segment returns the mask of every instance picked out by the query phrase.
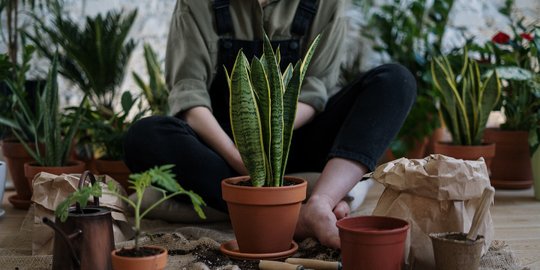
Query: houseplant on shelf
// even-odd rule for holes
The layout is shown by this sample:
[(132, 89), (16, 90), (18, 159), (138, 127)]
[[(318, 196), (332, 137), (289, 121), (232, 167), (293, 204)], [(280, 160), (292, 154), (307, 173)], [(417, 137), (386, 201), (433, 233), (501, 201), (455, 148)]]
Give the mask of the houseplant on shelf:
[(495, 144), (483, 144), (482, 139), (488, 118), (490, 113), (497, 103), (501, 94), (501, 84), (497, 72), (493, 72), (484, 78), (482, 78), (478, 64), (475, 60), (469, 58), (467, 47), (464, 48), (463, 55), (452, 58), (456, 61), (452, 64), (447, 56), (434, 57), (431, 67), (432, 76), (435, 88), (440, 93), (440, 111), (446, 125), (452, 136), (452, 143), (439, 142), (435, 144), (435, 152), (457, 158), (473, 160), (483, 157), (488, 168), (490, 168), (490, 162), (495, 154)]
[(222, 180), (222, 195), (227, 204), (236, 240), (222, 245), (221, 249), (226, 255), (239, 257), (234, 251), (236, 244), (243, 255), (272, 254), (291, 255), (297, 247), (292, 240), (300, 209), (301, 203), (306, 197), (306, 181), (298, 178), (284, 177), (299, 92), (306, 70), (320, 38), (315, 39), (306, 54), (304, 61), (300, 61), (293, 67), (291, 63), (282, 74), (279, 68), (279, 52), (275, 53), (266, 34), (263, 46), (263, 55), (260, 59), (255, 57), (250, 64), (241, 50), (238, 54), (230, 76), (227, 75), (230, 92), (230, 115), (233, 137), (249, 175)]
[(531, 157), (538, 142), (537, 130), (539, 126), (538, 108), (540, 107), (540, 78), (536, 44), (540, 45), (540, 37), (532, 35), (534, 29), (539, 27), (531, 26), (527, 27), (523, 25), (521, 21), (513, 22), (511, 26), (513, 37), (503, 32), (499, 32), (485, 46), (488, 52), (483, 54), (496, 65), (496, 69), (501, 79), (506, 82), (502, 90), (501, 108), (505, 116), (505, 122), (498, 128), (487, 129), (484, 136), (484, 141), (498, 144), (493, 164), (491, 177), (492, 185), (497, 188), (524, 189), (531, 187), (533, 178), (531, 162)]

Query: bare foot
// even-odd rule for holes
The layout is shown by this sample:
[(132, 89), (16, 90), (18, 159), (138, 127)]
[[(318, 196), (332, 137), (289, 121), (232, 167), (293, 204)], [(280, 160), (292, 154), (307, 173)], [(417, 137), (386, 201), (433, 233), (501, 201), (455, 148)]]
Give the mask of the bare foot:
[(350, 208), (347, 202), (342, 200), (334, 207), (333, 212), (336, 217), (337, 220), (339, 220), (348, 216), (350, 212)]
[(311, 197), (306, 204), (302, 206), (300, 213), (299, 220), (296, 228), (295, 235), (295, 239), (303, 239), (309, 237), (315, 237), (322, 245), (334, 248), (339, 248), (340, 244), (339, 233), (336, 224), (338, 215), (341, 217), (349, 212), (340, 204), (337, 212), (339, 214), (334, 213), (333, 208), (329, 200), (323, 197), (318, 196), (316, 197)]

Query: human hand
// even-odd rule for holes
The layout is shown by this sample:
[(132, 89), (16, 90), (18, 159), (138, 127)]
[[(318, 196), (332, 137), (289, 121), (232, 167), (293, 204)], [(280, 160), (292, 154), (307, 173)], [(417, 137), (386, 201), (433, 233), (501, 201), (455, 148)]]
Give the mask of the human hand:
[(300, 214), (295, 233), (295, 238), (302, 239), (309, 237), (315, 237), (322, 245), (334, 248), (340, 248), (340, 241), (338, 228), (336, 226), (337, 220), (344, 218), (349, 214), (350, 210), (346, 202), (341, 201), (333, 208), (331, 201), (323, 196), (313, 196), (308, 201), (301, 209)]

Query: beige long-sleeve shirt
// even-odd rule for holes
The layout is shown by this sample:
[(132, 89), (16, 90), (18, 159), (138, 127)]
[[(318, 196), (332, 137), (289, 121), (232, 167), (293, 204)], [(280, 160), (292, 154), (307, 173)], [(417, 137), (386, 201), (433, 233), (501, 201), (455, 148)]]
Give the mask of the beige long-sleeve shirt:
[[(165, 65), (166, 79), (170, 91), (169, 104), (173, 115), (196, 106), (204, 106), (212, 109), (208, 91), (219, 67), (218, 66), (218, 41), (220, 37), (216, 34), (215, 18), (211, 0), (178, 0), (171, 22), (168, 40)], [(318, 111), (323, 111), (330, 94), (336, 86), (339, 73), (339, 67), (343, 50), (343, 41), (346, 31), (346, 22), (343, 14), (344, 0), (319, 0), (317, 11), (309, 31), (301, 42), (301, 46), (303, 55), (316, 35), (321, 34), (321, 40), (309, 67), (300, 94), (299, 101), (310, 105)], [(230, 38), (246, 40), (262, 40), (265, 31), (271, 40), (284, 40), (292, 38), (291, 26), (300, 0), (271, 0), (262, 8), (257, 0), (231, 0), (230, 9), (235, 36)]]

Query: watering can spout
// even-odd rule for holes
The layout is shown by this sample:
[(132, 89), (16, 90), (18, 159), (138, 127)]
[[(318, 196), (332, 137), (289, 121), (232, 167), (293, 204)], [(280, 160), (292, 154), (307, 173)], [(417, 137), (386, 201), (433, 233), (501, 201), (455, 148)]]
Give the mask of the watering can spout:
[(52, 221), (49, 218), (45, 217), (42, 220), (44, 224), (48, 225), (50, 227), (54, 230), (56, 234), (60, 235), (63, 240), (70, 250), (69, 252), (71, 256), (73, 262), (77, 269), (80, 269), (81, 264), (80, 259), (76, 253), (75, 249), (72, 244), (70, 240), (82, 234), (82, 230), (78, 229), (75, 230), (72, 234), (68, 235), (67, 235)]

